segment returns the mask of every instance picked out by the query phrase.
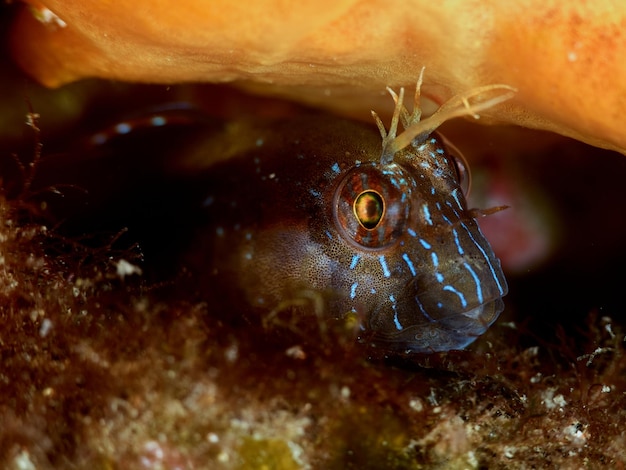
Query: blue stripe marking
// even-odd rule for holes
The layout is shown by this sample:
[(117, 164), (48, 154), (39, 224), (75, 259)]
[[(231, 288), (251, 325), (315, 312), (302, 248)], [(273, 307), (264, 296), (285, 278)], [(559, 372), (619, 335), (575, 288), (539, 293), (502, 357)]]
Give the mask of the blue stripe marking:
[(391, 274), (387, 265), (386, 260), (384, 255), (380, 255), (382, 256), (379, 256), (379, 261), (381, 265), (383, 272), (384, 276), (387, 277), (387, 278), (391, 276)]
[(358, 262), (360, 259), (360, 255), (353, 255), (353, 257), (350, 265), (350, 269), (353, 270), (357, 266)]
[(128, 123), (123, 122), (118, 124), (115, 127), (116, 132), (120, 134), (126, 134), (130, 132), (132, 128)]
[(358, 286), (358, 282), (355, 282), (351, 287), (351, 291), (350, 295), (351, 299), (354, 299), (356, 296), (356, 289)]
[(340, 172), (340, 168), (339, 164), (335, 162), (331, 167), (332, 171), (336, 173), (338, 173)]
[(165, 117), (161, 116), (155, 116), (151, 118), (150, 121), (153, 126), (161, 126), (165, 125), (167, 121)]
[(450, 285), (447, 285), (443, 287), (443, 291), (448, 291), (452, 292), (458, 296), (461, 302), (461, 304), (463, 308), (467, 307), (467, 302), (463, 294)]
[(431, 245), (425, 240), (423, 239), (421, 239), (419, 240), (421, 244), (425, 249), (429, 250), (431, 249)]
[(395, 297), (392, 295), (390, 295), (389, 298), (392, 303), (392, 308), (394, 312), (393, 320), (395, 325), (396, 329), (400, 331), (404, 329), (404, 328), (400, 322), (398, 316), (396, 301)]
[(422, 208), (426, 221), (429, 225), (433, 225), (433, 223), (429, 209), (427, 204), (423, 204)]
[(487, 263), (492, 274), (492, 276), (495, 281), (501, 296), (504, 292), (504, 291), (493, 266), (488, 256), (482, 247), (474, 238), (465, 223), (461, 222), (461, 225), (465, 230), (472, 241), (482, 254)]
[[(424, 308), (423, 304), (421, 302), (418, 297), (414, 297), (420, 311), (425, 318), (431, 322), (436, 322), (436, 320), (428, 314)], [(440, 304), (439, 306), (438, 304), (439, 308), (441, 308)]]
[(461, 215), (459, 213), (456, 208), (454, 208), (452, 204), (451, 205), (449, 201), (445, 203), (452, 209), (454, 215), (459, 219), (461, 219)]
[(451, 193), (452, 196), (457, 204), (459, 208), (459, 209), (463, 209), (463, 208), (459, 199), (458, 190), (458, 188), (455, 188)]
[(442, 283), (444, 279), (444, 276), (440, 273), (438, 272), (434, 274), (436, 278), (439, 283)]
[(407, 231), (408, 232), (410, 236), (415, 237), (417, 236), (417, 233), (412, 228), (408, 228)]
[(416, 275), (416, 271), (414, 266), (408, 254), (407, 253), (403, 253), (402, 256), (410, 270), (412, 275), (414, 276)]
[(398, 331), (403, 330), (403, 327), (399, 321), (397, 312), (395, 307), (395, 305), (393, 309), (394, 311), (394, 318), (393, 316), (394, 323)]
[(471, 266), (466, 262), (463, 265), (467, 270), (473, 278), (476, 285), (477, 295), (478, 301), (481, 305), (483, 302), (483, 297), (481, 284), (480, 280), (478, 276)]
[(438, 258), (437, 254), (434, 252), (431, 253), (431, 257), (433, 264), (433, 265), (435, 268), (439, 266)]
[(457, 247), (457, 252), (458, 250), (459, 255), (463, 256), (464, 255), (464, 251), (459, 240), (458, 233), (458, 232), (455, 227), (452, 231), (455, 243)]

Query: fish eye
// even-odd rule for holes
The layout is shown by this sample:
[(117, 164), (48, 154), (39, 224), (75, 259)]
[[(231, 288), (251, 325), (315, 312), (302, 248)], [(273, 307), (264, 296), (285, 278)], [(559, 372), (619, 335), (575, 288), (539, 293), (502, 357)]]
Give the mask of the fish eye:
[(395, 164), (385, 165), (383, 170), (373, 163), (359, 166), (348, 172), (343, 178), (336, 189), (334, 197), (333, 210), (334, 221), (340, 233), (349, 241), (362, 248), (381, 249), (396, 243), (403, 231), (409, 214), (410, 196), (411, 189), (409, 185), (411, 178), (400, 166)]
[(469, 165), (466, 159), (458, 148), (447, 139), (444, 137), (440, 136), (444, 142), (449, 157), (451, 158), (456, 177), (456, 178), (466, 198), (469, 194), (471, 189), (471, 174)]
[(353, 207), (354, 214), (361, 226), (368, 230), (375, 229), (381, 221), (384, 215), (385, 207), (384, 201), (381, 195), (375, 191), (371, 190), (367, 190), (358, 195), (354, 202)]

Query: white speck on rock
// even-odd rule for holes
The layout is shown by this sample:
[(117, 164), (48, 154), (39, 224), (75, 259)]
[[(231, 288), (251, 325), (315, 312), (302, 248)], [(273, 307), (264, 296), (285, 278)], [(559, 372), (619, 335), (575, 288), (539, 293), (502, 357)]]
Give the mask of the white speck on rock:
[(120, 259), (116, 264), (117, 276), (123, 279), (127, 276), (134, 275), (134, 274), (138, 275), (142, 275), (142, 270), (137, 266), (132, 264), (124, 259)]
[(420, 398), (410, 399), (409, 405), (412, 409), (418, 412), (419, 412), (423, 411), (424, 407), (421, 399)]
[(18, 454), (15, 458), (13, 462), (16, 469), (21, 470), (36, 470), (36, 467), (31, 460), (28, 452), (25, 450)]
[(577, 422), (565, 427), (564, 432), (566, 437), (574, 444), (580, 446), (584, 445), (587, 441), (586, 430), (587, 426)]
[(555, 395), (556, 388), (549, 388), (541, 393), (542, 401), (547, 410), (559, 409), (561, 412), (567, 404), (567, 402), (562, 394)]
[(49, 332), (52, 328), (53, 325), (51, 320), (47, 318), (44, 318), (42, 322), (40, 327), (39, 332), (40, 337), (46, 337)]

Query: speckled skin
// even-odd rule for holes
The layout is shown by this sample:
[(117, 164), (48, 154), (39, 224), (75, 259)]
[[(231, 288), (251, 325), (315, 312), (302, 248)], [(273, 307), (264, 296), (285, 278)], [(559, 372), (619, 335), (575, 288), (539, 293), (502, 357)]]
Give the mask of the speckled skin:
[[(502, 297), (508, 290), (500, 265), (467, 208), (457, 177), (454, 163), (435, 134), (396, 153), (392, 164), (381, 164), (381, 137), (374, 128), (336, 118), (313, 116), (262, 124), (240, 124), (219, 136), (212, 136), (189, 147), (184, 162), (210, 162), (205, 177), (206, 191), (202, 202), (204, 222), (191, 248), (189, 261), (207, 295), (231, 300), (261, 314), (294, 307), (297, 314), (313, 311), (311, 298), (322, 300), (324, 316), (340, 318), (353, 311), (361, 321), (361, 338), (383, 349), (411, 352), (430, 352), (464, 348), (487, 329), (503, 309)], [(364, 184), (388, 188), (384, 214), (377, 227), (380, 241), (364, 246), (344, 228), (347, 220), (356, 217), (341, 188), (358, 178), (361, 171), (369, 172)]]

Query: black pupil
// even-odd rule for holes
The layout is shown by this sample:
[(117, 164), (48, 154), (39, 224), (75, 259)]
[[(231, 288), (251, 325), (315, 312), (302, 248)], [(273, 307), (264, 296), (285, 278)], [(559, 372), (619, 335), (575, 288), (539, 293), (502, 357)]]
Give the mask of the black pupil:
[(354, 212), (360, 224), (367, 229), (374, 229), (379, 223), (383, 215), (384, 209), (384, 203), (382, 197), (377, 193), (373, 191), (365, 191), (358, 196), (354, 204)]

